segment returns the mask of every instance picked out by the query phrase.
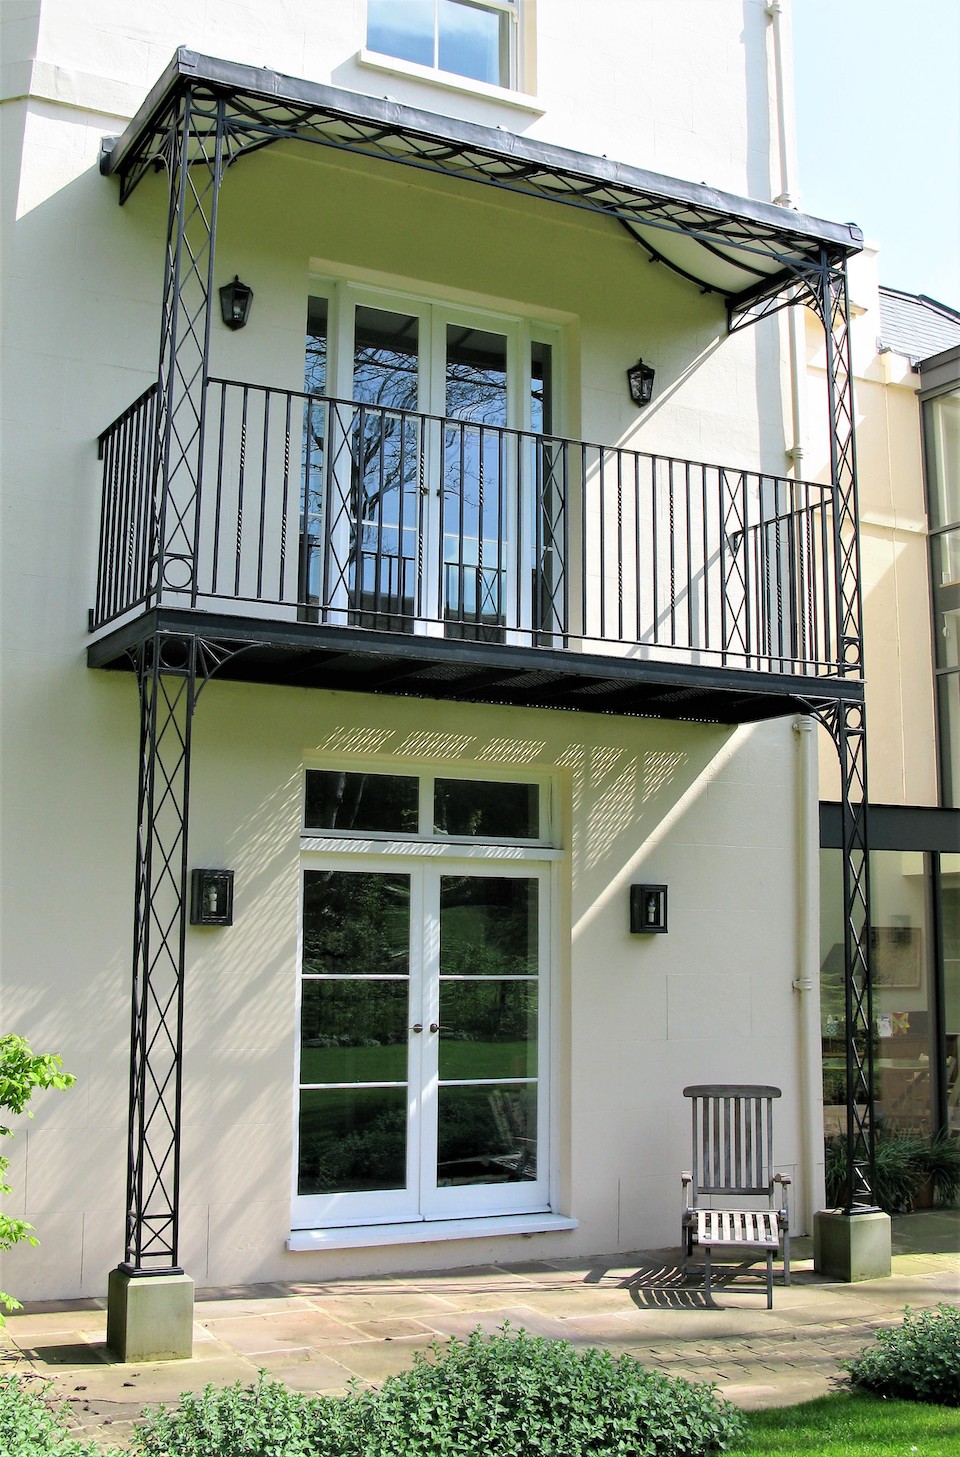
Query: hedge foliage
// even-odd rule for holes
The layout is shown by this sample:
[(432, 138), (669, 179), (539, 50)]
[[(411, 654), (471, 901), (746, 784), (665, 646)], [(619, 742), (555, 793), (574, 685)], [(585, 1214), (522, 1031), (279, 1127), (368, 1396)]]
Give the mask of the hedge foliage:
[(852, 1384), (881, 1396), (901, 1398), (950, 1406), (960, 1406), (960, 1307), (942, 1303), (935, 1308), (913, 1313), (907, 1308), (902, 1326), (878, 1332), (874, 1343), (864, 1348), (846, 1367)]

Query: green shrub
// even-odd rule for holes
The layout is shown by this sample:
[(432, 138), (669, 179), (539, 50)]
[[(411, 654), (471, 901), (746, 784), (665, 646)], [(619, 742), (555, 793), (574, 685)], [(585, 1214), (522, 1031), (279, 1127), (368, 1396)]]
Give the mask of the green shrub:
[(5, 1457), (110, 1457), (101, 1447), (70, 1437), (58, 1412), (51, 1408), (44, 1396), (46, 1383), (24, 1380), (14, 1374), (0, 1375), (0, 1452)]
[[(880, 1208), (889, 1213), (899, 1213), (909, 1210), (926, 1175), (922, 1165), (924, 1142), (913, 1135), (894, 1134), (877, 1137), (875, 1148), (875, 1178), (873, 1195)], [(845, 1134), (826, 1139), (825, 1164), (826, 1196), (829, 1207), (839, 1207), (845, 1196), (847, 1145)]]
[(379, 1457), (587, 1457), (699, 1457), (726, 1450), (744, 1432), (744, 1420), (736, 1409), (718, 1399), (712, 1386), (685, 1382), (645, 1370), (628, 1355), (617, 1359), (595, 1348), (579, 1352), (566, 1341), (553, 1341), (505, 1330), (489, 1337), (476, 1330), (465, 1342), (452, 1341), (447, 1350), (435, 1345), (429, 1358), (418, 1352), (413, 1369), (389, 1378), (378, 1391), (363, 1391), (340, 1399), (298, 1395), (261, 1375), (255, 1387), (183, 1396), (173, 1412), (149, 1412), (137, 1428), (136, 1451), (149, 1457)]
[(936, 1202), (941, 1205), (954, 1206), (960, 1198), (960, 1138), (947, 1133), (940, 1133), (923, 1148), (920, 1158), (921, 1169), (932, 1178)]
[[(26, 1107), (36, 1091), (50, 1088), (64, 1089), (74, 1085), (75, 1076), (62, 1072), (62, 1060), (57, 1054), (34, 1054), (24, 1038), (11, 1034), (3, 1034), (0, 1038), (0, 1113), (10, 1112), (18, 1116), (26, 1111), (28, 1117), (34, 1116)], [(32, 1224), (0, 1212), (0, 1253), (22, 1242), (35, 1246), (40, 1243), (33, 1234)], [(0, 1155), (0, 1195), (9, 1195), (13, 1189), (4, 1179), (10, 1160)], [(9, 1310), (20, 1309), (20, 1301), (0, 1289), (0, 1305)], [(0, 1122), (0, 1137), (13, 1137), (13, 1129)], [(4, 1325), (4, 1316), (0, 1310), (0, 1325)]]
[(431, 1362), (419, 1354), (412, 1370), (388, 1379), (369, 1408), (367, 1457), (525, 1457), (549, 1453), (553, 1457), (605, 1457), (614, 1454), (642, 1454), (646, 1457), (693, 1457), (725, 1450), (744, 1430), (743, 1419), (733, 1407), (719, 1400), (710, 1384), (693, 1384), (645, 1370), (635, 1359), (591, 1348), (580, 1352), (568, 1343), (505, 1330), (489, 1337), (476, 1330), (464, 1343), (455, 1341)]
[(175, 1409), (149, 1408), (135, 1428), (135, 1451), (153, 1457), (261, 1457), (351, 1457), (364, 1449), (355, 1442), (360, 1404), (356, 1401), (302, 1395), (268, 1379), (262, 1371), (255, 1385), (244, 1389), (239, 1382), (221, 1391), (208, 1385), (201, 1393), (183, 1393)]
[(854, 1360), (845, 1364), (852, 1384), (881, 1396), (888, 1396), (960, 1407), (960, 1307), (943, 1304), (923, 1312), (911, 1312), (908, 1307), (902, 1326), (877, 1333), (875, 1344), (864, 1348)]

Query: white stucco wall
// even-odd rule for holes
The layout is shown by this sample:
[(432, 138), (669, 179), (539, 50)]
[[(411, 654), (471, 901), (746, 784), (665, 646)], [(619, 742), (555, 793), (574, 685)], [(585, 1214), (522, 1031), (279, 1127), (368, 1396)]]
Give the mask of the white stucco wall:
[[(802, 1160), (795, 990), (797, 747), (789, 722), (744, 729), (457, 705), (214, 683), (204, 690), (195, 725), (190, 863), (228, 865), (236, 870), (235, 922), (231, 929), (189, 929), (185, 1026), (182, 1261), (200, 1285), (474, 1263), (495, 1257), (651, 1248), (676, 1243), (680, 1171), (689, 1160), (688, 1081), (776, 1082), (785, 1092), (777, 1111), (777, 1165), (797, 1178)], [(476, 765), (479, 774), (508, 765), (556, 775), (561, 815), (559, 949), (552, 990), (555, 1043), (556, 1208), (581, 1222), (573, 1233), (312, 1254), (288, 1254), (296, 1044), (297, 920), (303, 763), (323, 763), (325, 754), (366, 767)], [(17, 995), (38, 1045), (59, 1047), (79, 1083), (73, 1091), (38, 1100), (36, 1121), (17, 1132), (16, 1198), (43, 1238), (43, 1249), (10, 1256), (7, 1278), (22, 1297), (100, 1293), (122, 1242), (128, 1019), (130, 853), (134, 812), (135, 689), (131, 679), (87, 673), (73, 699), (75, 716), (99, 724), (98, 739), (82, 745), (90, 826), (79, 858), (98, 872), (85, 877), (76, 861), (63, 879), (56, 916), (44, 918), (35, 897), (30, 937), (42, 974)], [(639, 879), (669, 884), (670, 930), (666, 937), (637, 938), (628, 932), (628, 886)]]
[(509, 95), (487, 94), (469, 83), (434, 84), (411, 73), (409, 66), (370, 66), (361, 56), (366, 40), (366, 0), (318, 6), (308, 0), (264, 0), (259, 4), (194, 4), (187, 0), (140, 0), (133, 6), (118, 0), (37, 0), (37, 4), (5, 4), (4, 96), (34, 93), (130, 116), (178, 47), (376, 96), (390, 95), (403, 103), (507, 129), (742, 194), (771, 199), (780, 185), (771, 166), (771, 111), (768, 82), (769, 23), (762, 0), (604, 0), (586, 6), (578, 0), (528, 0), (522, 24), (527, 59), (521, 89)]

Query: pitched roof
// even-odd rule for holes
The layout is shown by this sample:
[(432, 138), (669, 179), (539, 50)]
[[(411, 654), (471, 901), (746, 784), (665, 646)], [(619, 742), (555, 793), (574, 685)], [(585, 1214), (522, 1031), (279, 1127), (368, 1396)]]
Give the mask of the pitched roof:
[(878, 346), (891, 349), (916, 361), (924, 360), (960, 343), (960, 312), (924, 295), (914, 295), (903, 291), (881, 286), (879, 290), (881, 329)]

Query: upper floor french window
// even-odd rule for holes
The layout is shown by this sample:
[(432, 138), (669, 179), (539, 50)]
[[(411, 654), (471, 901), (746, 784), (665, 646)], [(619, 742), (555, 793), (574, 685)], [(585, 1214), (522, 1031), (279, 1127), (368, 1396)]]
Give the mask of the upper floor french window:
[(503, 88), (516, 87), (518, 72), (518, 0), (368, 0), (367, 45), (370, 51), (427, 68)]

